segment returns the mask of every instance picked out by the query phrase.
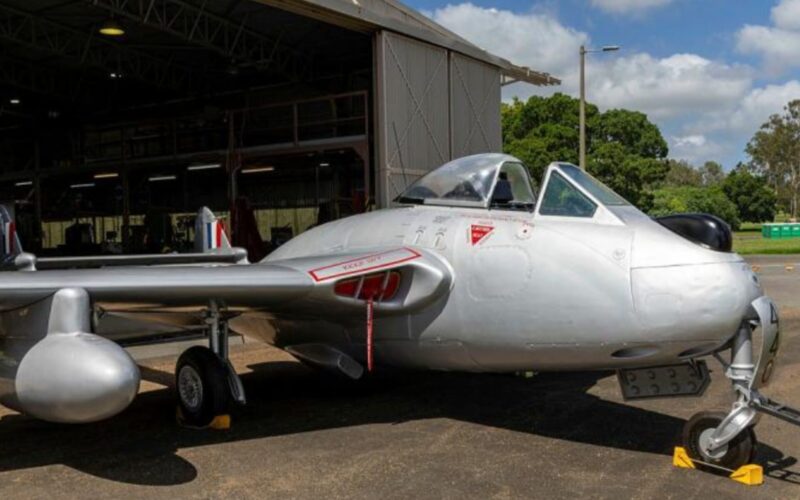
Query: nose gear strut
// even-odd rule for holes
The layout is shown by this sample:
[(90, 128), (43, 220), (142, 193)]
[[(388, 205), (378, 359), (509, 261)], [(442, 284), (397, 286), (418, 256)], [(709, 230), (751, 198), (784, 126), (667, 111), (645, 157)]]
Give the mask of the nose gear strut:
[[(767, 398), (760, 393), (759, 389), (768, 383), (774, 370), (775, 360), (780, 343), (779, 321), (776, 307), (769, 297), (763, 296), (752, 302), (753, 315), (742, 322), (731, 344), (731, 360), (728, 364), (715, 352), (714, 357), (725, 367), (725, 376), (731, 380), (736, 399), (730, 412), (726, 414), (699, 413), (691, 418), (684, 428), (683, 438), (685, 447), (696, 460), (731, 469), (735, 469), (746, 464), (753, 459), (757, 442), (753, 430), (762, 412), (800, 426), (800, 411)], [(760, 356), (754, 365), (753, 352), (753, 329), (760, 326), (762, 335), (762, 346)]]

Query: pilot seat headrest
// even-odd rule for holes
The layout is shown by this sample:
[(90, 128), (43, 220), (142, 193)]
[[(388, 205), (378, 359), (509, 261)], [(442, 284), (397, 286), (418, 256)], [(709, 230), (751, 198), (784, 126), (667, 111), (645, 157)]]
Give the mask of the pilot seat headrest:
[(501, 174), (497, 181), (491, 201), (494, 204), (505, 204), (513, 201), (514, 197), (510, 182)]

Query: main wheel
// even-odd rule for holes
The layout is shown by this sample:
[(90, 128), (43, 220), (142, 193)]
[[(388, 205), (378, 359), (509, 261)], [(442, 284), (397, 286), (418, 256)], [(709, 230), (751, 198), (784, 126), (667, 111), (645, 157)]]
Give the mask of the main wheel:
[(701, 412), (694, 415), (685, 425), (683, 431), (683, 442), (686, 449), (691, 458), (722, 467), (734, 470), (744, 465), (752, 462), (755, 457), (757, 445), (756, 437), (752, 427), (747, 427), (726, 445), (712, 453), (708, 453), (705, 446), (714, 431), (727, 415), (721, 412)]
[(224, 362), (208, 348), (200, 346), (196, 346), (187, 350), (179, 357), (175, 371), (176, 377), (175, 384), (178, 402), (183, 419), (187, 424), (200, 427), (208, 426), (216, 416), (226, 413), (230, 399), (230, 393), (227, 380), (228, 374)]

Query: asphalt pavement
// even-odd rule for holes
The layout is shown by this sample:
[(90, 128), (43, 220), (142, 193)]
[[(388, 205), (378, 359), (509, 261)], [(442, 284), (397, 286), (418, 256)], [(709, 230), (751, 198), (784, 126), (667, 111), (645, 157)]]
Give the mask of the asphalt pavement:
[[(624, 403), (612, 373), (539, 374), (531, 377), (442, 373), (381, 373), (368, 384), (354, 384), (307, 369), (284, 353), (262, 345), (247, 343), (232, 347), (232, 360), (242, 375), (250, 405), (233, 415), (233, 427), (226, 431), (184, 429), (176, 424), (171, 390), (174, 355), (145, 361), (141, 394), (128, 410), (113, 419), (92, 425), (70, 426), (43, 423), (0, 407), (0, 498), (396, 498), (718, 498), (800, 498), (800, 429), (765, 416), (756, 428), (760, 444), (757, 462), (764, 466), (767, 481), (760, 487), (748, 487), (719, 476), (671, 467), (671, 454), (685, 420), (697, 411), (728, 408), (731, 401), (730, 387), (716, 361), (710, 361), (713, 382), (703, 398), (680, 398)], [(779, 369), (767, 394), (776, 400), (800, 406), (800, 264), (800, 256), (752, 257), (766, 291), (780, 304), (784, 332)]]

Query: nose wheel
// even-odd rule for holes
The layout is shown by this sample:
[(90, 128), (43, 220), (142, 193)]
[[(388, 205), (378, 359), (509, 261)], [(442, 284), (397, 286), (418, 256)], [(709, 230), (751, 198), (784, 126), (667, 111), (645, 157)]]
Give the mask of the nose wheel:
[[(800, 425), (800, 411), (767, 398), (759, 392), (759, 388), (764, 386), (770, 381), (780, 343), (780, 333), (777, 309), (771, 299), (763, 295), (752, 302), (749, 315), (742, 321), (737, 332), (728, 344), (731, 354), (729, 363), (717, 353), (713, 354), (724, 368), (726, 377), (730, 380), (736, 398), (729, 413), (704, 412), (696, 414), (686, 423), (683, 433), (683, 447), (690, 459), (714, 468), (722, 468), (734, 471), (747, 468), (755, 458), (757, 442), (753, 428), (758, 423), (760, 414), (766, 413), (793, 424)], [(753, 331), (757, 326), (761, 329), (761, 348), (759, 357), (754, 360)], [(676, 454), (676, 462), (681, 460)]]
[(684, 426), (682, 438), (683, 444), (692, 459), (696, 461), (731, 470), (735, 470), (754, 461), (757, 449), (757, 440), (752, 427), (748, 427), (743, 430), (727, 443), (715, 449), (712, 448), (711, 439), (715, 431), (725, 419), (726, 414), (721, 412), (701, 412), (694, 415)]

